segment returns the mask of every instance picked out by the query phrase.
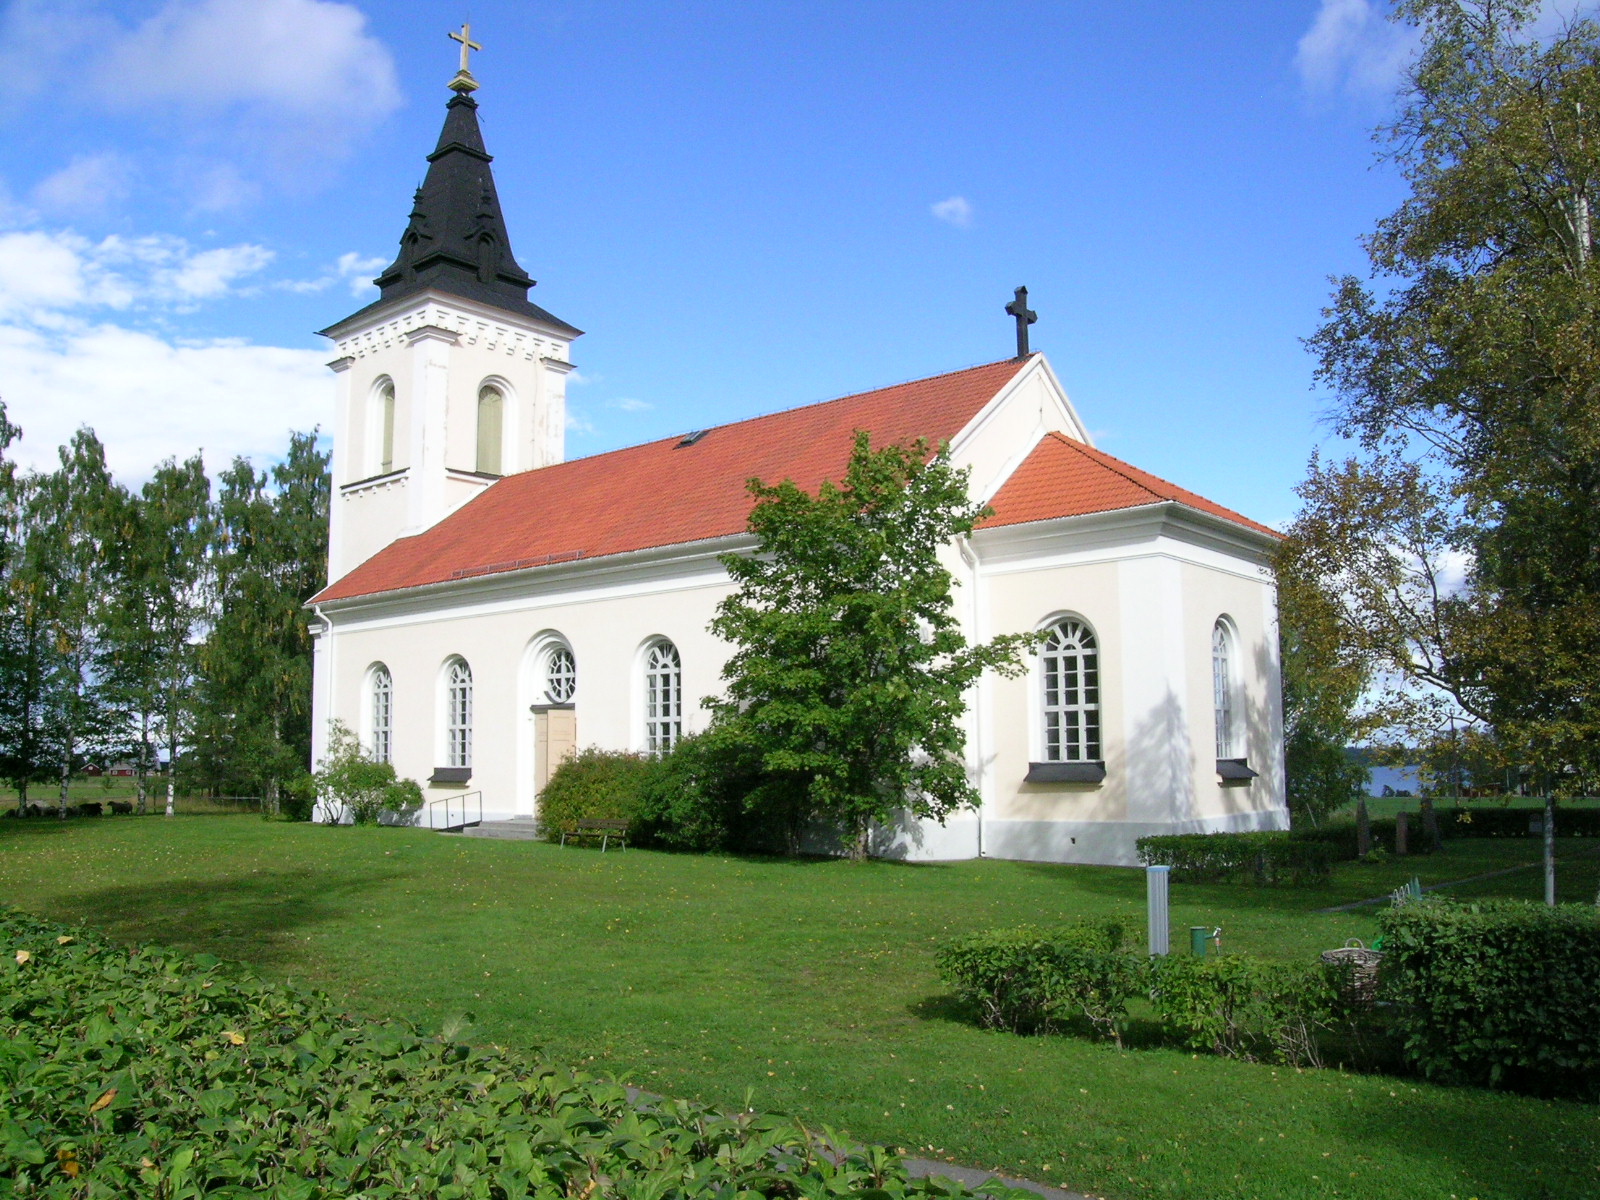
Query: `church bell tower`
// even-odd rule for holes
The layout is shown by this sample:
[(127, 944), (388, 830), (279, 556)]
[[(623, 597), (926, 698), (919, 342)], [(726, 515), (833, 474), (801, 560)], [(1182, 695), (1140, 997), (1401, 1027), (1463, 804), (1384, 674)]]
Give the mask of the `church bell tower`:
[(458, 35), (462, 53), (441, 133), (413, 203), (396, 258), (374, 281), (381, 290), (378, 300), (320, 332), (334, 341), (339, 355), (329, 364), (337, 377), (329, 560), (333, 581), (396, 539), (423, 532), (502, 476), (560, 462), (564, 455), (565, 378), (571, 370), (570, 345), (582, 332), (527, 300), (534, 283), (514, 258), (476, 115), (468, 53), (479, 48), (465, 25)]

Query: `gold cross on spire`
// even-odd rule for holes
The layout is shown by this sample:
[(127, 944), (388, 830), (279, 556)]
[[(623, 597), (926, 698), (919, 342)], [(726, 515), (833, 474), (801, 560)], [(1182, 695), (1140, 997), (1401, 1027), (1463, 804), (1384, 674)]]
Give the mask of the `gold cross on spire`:
[(471, 40), (469, 23), (464, 23), (460, 33), (450, 31), (447, 36), (461, 44), (459, 70), (448, 86), (453, 90), (465, 94), (477, 89), (478, 85), (469, 69), (469, 53), (474, 50), (481, 51), (483, 46)]

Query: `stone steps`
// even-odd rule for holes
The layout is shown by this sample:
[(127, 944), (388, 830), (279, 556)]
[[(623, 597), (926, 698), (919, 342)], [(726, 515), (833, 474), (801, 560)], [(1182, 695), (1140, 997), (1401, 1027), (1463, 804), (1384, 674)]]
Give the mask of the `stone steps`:
[(488, 820), (474, 826), (469, 826), (459, 831), (461, 836), (507, 840), (537, 840), (538, 834), (536, 824), (532, 818), (523, 817), (509, 820)]

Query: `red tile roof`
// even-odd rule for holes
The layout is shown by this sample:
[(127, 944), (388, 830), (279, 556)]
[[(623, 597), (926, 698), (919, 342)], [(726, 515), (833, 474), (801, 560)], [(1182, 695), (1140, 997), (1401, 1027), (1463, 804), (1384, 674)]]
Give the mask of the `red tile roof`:
[(1024, 363), (1011, 359), (713, 428), (689, 447), (677, 436), (503, 478), (429, 530), (391, 544), (313, 597), (314, 602), (345, 599), (561, 561), (586, 559), (737, 534), (745, 530), (751, 502), (745, 483), (753, 476), (771, 483), (786, 478), (809, 490), (843, 474), (855, 429), (870, 429), (876, 446), (924, 438), (934, 443), (952, 439), (1022, 368)]
[(990, 501), (994, 513), (982, 527), (999, 527), (1062, 517), (1085, 515), (1171, 501), (1275, 537), (1282, 536), (1272, 529), (1114, 457), (1056, 432), (1045, 436)]

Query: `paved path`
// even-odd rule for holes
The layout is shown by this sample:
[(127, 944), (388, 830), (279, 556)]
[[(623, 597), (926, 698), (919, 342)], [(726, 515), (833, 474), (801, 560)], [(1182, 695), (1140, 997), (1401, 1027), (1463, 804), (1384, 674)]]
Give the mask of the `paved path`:
[[(1064, 1190), (1047, 1184), (1001, 1175), (995, 1172), (941, 1161), (902, 1156), (901, 1160), (910, 1178), (917, 1179), (941, 1176), (973, 1188), (993, 1179), (1012, 1187), (1030, 1191), (1048, 1200), (1094, 1200), (1084, 1194)], [(623, 1085), (631, 1102), (660, 1100), (664, 1098), (631, 1085)]]
[(966, 1167), (939, 1161), (906, 1157), (902, 1159), (909, 1176), (916, 1179), (938, 1176), (949, 1178), (972, 1189), (994, 1178), (1011, 1187), (1025, 1189), (1049, 1200), (1091, 1200), (1084, 1195), (1028, 1180), (1013, 1178), (976, 1168)]
[[(1539, 861), (1483, 873), (1472, 876), (1425, 886), (1420, 890), (1427, 892), (1504, 876), (1522, 871), (1543, 867), (1543, 862)], [(1329, 914), (1350, 911), (1360, 908), (1378, 905), (1391, 900), (1394, 893), (1388, 893), (1383, 896), (1361, 900), (1341, 905), (1314, 910), (1315, 914)], [(1556, 863), (1567, 862), (1574, 858), (1594, 856), (1600, 853), (1600, 847), (1556, 858)]]

